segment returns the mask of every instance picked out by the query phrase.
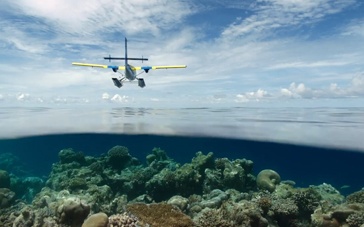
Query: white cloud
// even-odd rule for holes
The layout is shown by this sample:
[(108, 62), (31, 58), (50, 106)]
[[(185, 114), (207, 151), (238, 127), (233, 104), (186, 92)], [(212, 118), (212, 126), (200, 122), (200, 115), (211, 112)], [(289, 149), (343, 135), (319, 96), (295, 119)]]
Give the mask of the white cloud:
[(244, 102), (255, 101), (259, 101), (270, 96), (267, 91), (266, 91), (262, 89), (259, 89), (255, 92), (248, 92), (241, 94), (236, 95), (235, 103), (236, 102)]
[(227, 27), (223, 32), (222, 35), (226, 37), (235, 37), (245, 35), (258, 35), (265, 37), (274, 29), (290, 26), (300, 26), (316, 22), (326, 16), (332, 14), (337, 13), (349, 6), (355, 3), (355, 0), (349, 0), (345, 1), (339, 0), (260, 0), (251, 9), (257, 13), (245, 19), (237, 18), (236, 22)]
[(340, 60), (322, 60), (324, 61), (306, 62), (297, 62), (281, 63), (274, 65), (270, 66), (269, 69), (277, 69), (296, 68), (311, 68), (324, 67), (343, 66), (350, 64), (350, 62), (344, 60), (338, 61)]
[(319, 89), (315, 89), (307, 87), (306, 85), (302, 83), (296, 84), (295, 82), (291, 83), (289, 87), (280, 89), (280, 95), (284, 97), (293, 98), (305, 98), (309, 99), (326, 98), (339, 98), (360, 97), (364, 97), (364, 74), (360, 74), (352, 78), (350, 86), (344, 87), (339, 87), (337, 83), (331, 83), (327, 88)]
[(103, 93), (102, 95), (102, 99), (105, 100), (109, 100), (110, 99), (110, 95), (107, 93)]
[(31, 97), (30, 96), (29, 94), (20, 93), (22, 94), (18, 94), (16, 98), (18, 101), (22, 101), (27, 100)]
[(116, 102), (120, 102), (125, 103), (129, 102), (129, 97), (124, 95), (122, 96), (118, 94), (116, 94), (109, 100)]
[(36, 1), (18, 0), (20, 1), (8, 1), (7, 4), (14, 10), (20, 10), (23, 14), (43, 19), (50, 25), (59, 32), (84, 35), (105, 31), (106, 32), (123, 30), (129, 34), (134, 34), (141, 31), (148, 33), (158, 33), (161, 29), (165, 29), (179, 23), (182, 18), (191, 13), (191, 8), (179, 1), (157, 0), (140, 0), (136, 1), (132, 0), (90, 0), (86, 3), (81, 0), (62, 0)]
[[(363, 71), (363, 39), (356, 38), (363, 28), (363, 23), (350, 22), (348, 29), (336, 28), (340, 35), (334, 34), (319, 39), (307, 40), (303, 37), (284, 37), (274, 34), (282, 29), (301, 26), (308, 23), (313, 23), (344, 9), (356, 1), (322, 0), (265, 0), (237, 2), (212, 0), (202, 4), (189, 1), (145, 0), (131, 1), (91, 0), (87, 2), (66, 0), (34, 1), (5, 1), (0, 2), (1, 11), (8, 9), (8, 13), (14, 16), (15, 20), (6, 18), (0, 14), (0, 46), (5, 46), (2, 54), (4, 60), (0, 68), (1, 77), (0, 82), (4, 101), (8, 99), (6, 93), (15, 92), (31, 94), (31, 98), (39, 97), (45, 102), (86, 102), (90, 100), (117, 102), (133, 102), (147, 96), (143, 101), (158, 101), (164, 103), (188, 93), (181, 102), (192, 103), (189, 101), (220, 103), (224, 102), (261, 100), (278, 96), (298, 98), (337, 97), (362, 94), (360, 79), (350, 84), (351, 92), (345, 85), (350, 79), (353, 72)], [(102, 59), (103, 55), (123, 53), (123, 35), (127, 35), (129, 39), (129, 54), (135, 56), (145, 55), (150, 61), (144, 64), (156, 65), (161, 64), (187, 64), (189, 68), (178, 70), (158, 70), (140, 75), (146, 79), (147, 87), (142, 90), (136, 90), (136, 84), (126, 84), (122, 89), (128, 96), (112, 96), (116, 89), (108, 77), (118, 75), (108, 70), (71, 67), (70, 62), (75, 61), (82, 61), (94, 63), (104, 63)], [(184, 23), (185, 18), (204, 6), (208, 7), (241, 9), (242, 18), (238, 19), (232, 24), (226, 24), (222, 36), (216, 39), (208, 37), (203, 28)], [(300, 81), (286, 88), (278, 89), (285, 86), (292, 81)], [(223, 97), (213, 95), (220, 92), (227, 95)]]
[(342, 35), (347, 36), (356, 35), (360, 37), (364, 37), (364, 19), (360, 19), (358, 20), (354, 20), (344, 29), (343, 30)]

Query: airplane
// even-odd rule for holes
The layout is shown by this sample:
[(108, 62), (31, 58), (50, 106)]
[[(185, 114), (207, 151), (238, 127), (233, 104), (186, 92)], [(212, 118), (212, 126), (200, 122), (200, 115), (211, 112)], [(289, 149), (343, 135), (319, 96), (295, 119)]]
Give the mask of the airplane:
[[(127, 80), (132, 81), (136, 79), (138, 80), (138, 86), (142, 88), (146, 86), (146, 85), (143, 78), (140, 78), (137, 76), (144, 72), (147, 73), (151, 70), (160, 69), (171, 69), (184, 68), (188, 67), (185, 65), (181, 65), (159, 66), (133, 66), (128, 63), (128, 60), (135, 60), (148, 61), (148, 58), (134, 58), (128, 57), (127, 50), (127, 38), (125, 38), (125, 57), (111, 57), (109, 54), (109, 57), (104, 57), (105, 60), (109, 60), (110, 63), (112, 59), (113, 60), (125, 60), (125, 62), (124, 66), (111, 65), (95, 64), (75, 62), (72, 63), (72, 65), (77, 66), (95, 67), (100, 68), (108, 68), (112, 69), (113, 72), (118, 72), (123, 75), (123, 77), (119, 79), (114, 77), (112, 79), (113, 82), (116, 87), (121, 88), (123, 85), (123, 81)], [(143, 70), (143, 71), (137, 74), (137, 70)], [(119, 72), (118, 70), (124, 70), (124, 73)]]

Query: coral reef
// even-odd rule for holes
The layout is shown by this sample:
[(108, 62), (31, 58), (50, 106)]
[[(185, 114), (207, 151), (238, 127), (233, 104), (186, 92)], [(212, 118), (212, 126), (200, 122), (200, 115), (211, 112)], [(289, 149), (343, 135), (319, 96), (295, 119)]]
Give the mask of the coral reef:
[(180, 164), (169, 158), (164, 150), (155, 147), (146, 157), (145, 165), (130, 154), (128, 148), (121, 146), (114, 146), (106, 153), (96, 157), (87, 156), (72, 149), (64, 149), (59, 152), (59, 161), (53, 164), (51, 172), (47, 179), (9, 174), (7, 169), (0, 171), (0, 226), (7, 227), (117, 227), (178, 226), (185, 227), (191, 226), (202, 227), (300, 227), (364, 227), (364, 190), (359, 191), (345, 197), (337, 190), (329, 184), (313, 185), (306, 188), (295, 188), (294, 181), (281, 181), (279, 174), (273, 170), (263, 170), (257, 176), (253, 175), (253, 162), (246, 159), (215, 158), (213, 153), (197, 152), (189, 163)]
[(81, 225), (90, 212), (90, 206), (85, 203), (81, 200), (76, 198), (67, 198), (58, 208), (57, 210), (59, 218), (59, 222), (63, 224), (66, 224), (72, 227), (77, 227)]
[(148, 165), (150, 165), (155, 161), (159, 162), (164, 161), (171, 160), (167, 155), (165, 151), (159, 148), (153, 148), (152, 152), (153, 153), (146, 156), (146, 161)]
[(59, 152), (58, 156), (60, 160), (60, 163), (64, 164), (69, 163), (75, 162), (81, 164), (85, 163), (85, 157), (83, 153), (81, 152), (76, 152), (71, 148), (67, 149), (64, 149)]
[(188, 199), (178, 195), (171, 197), (167, 202), (167, 204), (169, 204), (173, 205), (177, 207), (182, 211), (186, 211), (186, 210), (188, 206), (188, 201), (189, 203)]
[(363, 203), (364, 205), (364, 189), (360, 190), (362, 191), (358, 191), (351, 194), (346, 197), (347, 202), (350, 203)]
[(10, 188), (10, 177), (7, 171), (4, 170), (0, 170), (0, 188)]
[(321, 195), (317, 191), (312, 188), (305, 188), (303, 189), (297, 189), (294, 194), (293, 192), (292, 199), (294, 200), (298, 207), (300, 216), (304, 218), (309, 218), (310, 216), (320, 204), (321, 199), (322, 199)]
[(324, 183), (317, 186), (310, 186), (310, 188), (312, 188), (319, 193), (322, 198), (323, 201), (330, 204), (341, 204), (343, 203), (345, 198), (344, 196), (340, 194), (340, 192), (331, 185), (326, 183)]
[(143, 226), (135, 216), (131, 215), (128, 215), (125, 211), (124, 213), (115, 215), (111, 215), (108, 219), (108, 227), (138, 227)]
[(315, 210), (311, 217), (312, 221), (312, 226), (317, 227), (345, 226), (354, 227), (364, 225), (364, 204), (356, 203), (358, 204), (342, 204), (330, 207), (330, 208), (319, 207), (319, 208)]
[(266, 190), (270, 192), (273, 192), (278, 184), (280, 183), (281, 179), (279, 174), (273, 170), (269, 169), (265, 169), (260, 172), (259, 173), (256, 180), (258, 188), (262, 190)]
[(161, 227), (159, 226), (168, 227), (190, 227), (195, 226), (191, 219), (177, 208), (169, 204), (162, 203), (154, 204), (141, 204), (135, 203), (137, 204), (130, 204), (126, 206), (127, 211), (136, 216), (141, 222), (149, 225), (152, 227)]
[[(107, 214), (101, 212), (99, 213), (98, 213), (91, 215), (86, 219), (82, 225), (82, 227), (107, 227), (109, 223), (109, 219), (107, 215)], [(113, 225), (114, 227), (119, 226), (117, 225)]]
[(268, 221), (262, 216), (259, 208), (256, 203), (246, 200), (242, 200), (237, 203), (231, 202), (231, 201), (223, 203), (221, 207), (217, 209), (205, 208), (204, 210), (194, 217), (194, 222), (200, 227), (218, 227), (222, 226), (231, 227), (239, 226), (243, 227), (253, 227), (255, 226), (264, 227), (268, 226)]
[(123, 146), (115, 146), (108, 151), (108, 156), (107, 161), (110, 166), (115, 169), (120, 170), (124, 169), (132, 160), (132, 156), (129, 153), (129, 151), (127, 147)]
[(9, 206), (14, 202), (15, 198), (15, 193), (9, 189), (7, 188), (0, 188), (0, 208), (5, 208)]

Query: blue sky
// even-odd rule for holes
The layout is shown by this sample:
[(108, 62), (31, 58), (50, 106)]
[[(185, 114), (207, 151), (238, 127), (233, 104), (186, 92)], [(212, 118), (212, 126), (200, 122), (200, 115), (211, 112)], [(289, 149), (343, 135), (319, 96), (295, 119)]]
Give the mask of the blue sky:
[[(4, 0), (0, 2), (0, 103), (34, 103), (38, 104), (67, 103), (124, 103), (128, 105), (202, 105), (215, 104), (244, 105), (248, 103), (270, 103), (293, 100), (298, 103), (310, 100), (320, 100), (324, 103), (331, 99), (338, 105), (356, 101), (362, 103), (364, 93), (364, 2), (357, 0), (248, 0), (244, 1), (204, 0), (199, 1), (187, 0), (91, 0), (87, 1), (75, 0), (20, 0), (16, 1)], [(150, 58), (143, 65), (187, 64), (187, 69), (165, 70), (155, 70), (143, 76), (148, 87), (141, 89), (135, 84), (126, 84), (120, 89), (114, 87), (111, 78), (116, 75), (110, 70), (97, 69), (71, 66), (72, 61), (107, 64), (103, 57), (110, 54), (121, 56), (124, 52), (124, 35), (129, 39), (129, 56)], [(142, 64), (134, 61), (133, 65)]]

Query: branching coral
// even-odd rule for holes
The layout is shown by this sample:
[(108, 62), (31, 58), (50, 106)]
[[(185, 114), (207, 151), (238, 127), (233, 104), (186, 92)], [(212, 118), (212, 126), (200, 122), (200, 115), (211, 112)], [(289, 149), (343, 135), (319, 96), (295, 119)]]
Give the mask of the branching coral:
[(364, 190), (360, 190), (362, 191), (358, 191), (351, 194), (346, 197), (348, 198), (346, 198), (348, 203), (363, 203), (364, 205)]
[(214, 209), (205, 209), (197, 219), (196, 222), (196, 226), (199, 227), (233, 227), (234, 225), (223, 217), (222, 213), (218, 210)]
[(301, 189), (294, 193), (293, 195), (293, 199), (297, 205), (299, 209), (300, 213), (301, 216), (310, 217), (310, 216), (318, 206), (321, 199), (320, 195), (317, 191), (312, 188), (307, 188), (309, 189)]
[(348, 218), (346, 219), (347, 225), (348, 223), (350, 227), (359, 227), (363, 225), (364, 225), (364, 212), (358, 212), (354, 213), (348, 216)]
[(127, 214), (126, 212), (125, 212), (121, 214), (111, 215), (109, 218), (109, 220), (108, 227), (135, 227), (139, 226), (138, 224), (138, 220), (135, 216)]

